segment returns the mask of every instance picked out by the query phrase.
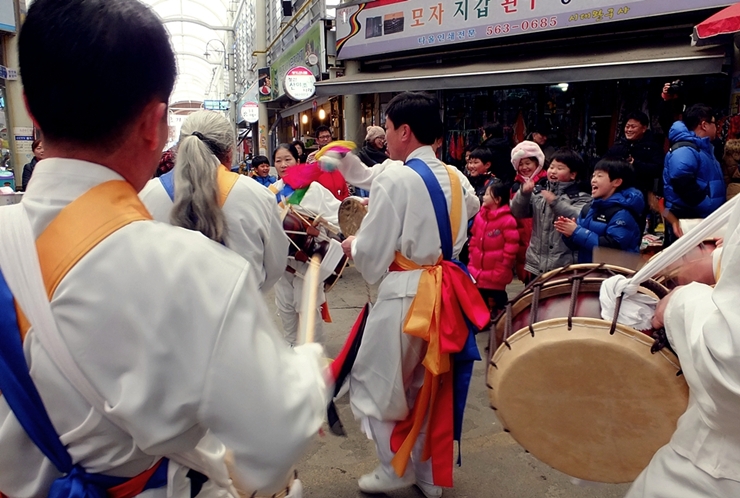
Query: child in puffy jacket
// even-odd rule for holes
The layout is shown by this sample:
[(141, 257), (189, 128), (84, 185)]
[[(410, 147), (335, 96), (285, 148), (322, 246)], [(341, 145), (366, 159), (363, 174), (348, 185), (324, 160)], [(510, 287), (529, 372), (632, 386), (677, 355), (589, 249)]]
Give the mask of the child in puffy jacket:
[(473, 222), (469, 244), (469, 257), (468, 268), (483, 298), (487, 303), (493, 317), (508, 302), (506, 287), (512, 280), (519, 239), (516, 220), (511, 214), (509, 206), (509, 187), (498, 179), (492, 179), (484, 194), (481, 208)]
[(620, 159), (605, 158), (597, 163), (591, 181), (593, 202), (588, 210), (584, 208), (577, 221), (566, 217), (560, 217), (555, 222), (555, 229), (565, 237), (568, 244), (578, 249), (578, 263), (592, 263), (593, 249), (598, 246), (639, 254), (642, 232), (638, 220), (644, 210), (644, 202), (642, 193), (633, 187), (634, 171), (630, 164)]
[[(511, 188), (510, 198), (512, 199), (525, 183), (531, 180), (536, 185), (544, 186), (547, 176), (547, 172), (544, 168), (545, 156), (538, 144), (534, 142), (525, 140), (517, 145), (511, 152), (511, 162), (516, 172), (515, 180)], [(520, 218), (516, 220), (519, 233), (519, 247), (516, 260), (516, 274), (520, 281), (527, 283), (532, 279), (532, 274), (525, 269), (526, 259), (526, 254), (532, 234), (533, 223), (532, 218)]]

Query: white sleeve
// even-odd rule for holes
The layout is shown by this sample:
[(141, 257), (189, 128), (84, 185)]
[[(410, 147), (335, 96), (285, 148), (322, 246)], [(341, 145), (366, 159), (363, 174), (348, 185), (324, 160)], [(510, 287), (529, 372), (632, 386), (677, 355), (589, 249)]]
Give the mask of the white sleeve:
[(369, 167), (364, 164), (356, 154), (348, 153), (339, 163), (338, 168), (348, 183), (356, 187), (366, 190), (371, 190), (372, 184), (375, 178), (383, 172), (390, 166), (404, 164), (400, 161), (396, 161), (388, 159), (379, 164)]
[(315, 436), (324, 420), (327, 397), (327, 388), (320, 360), (322, 348), (315, 344), (291, 348), (275, 328), (261, 294), (247, 291), (255, 285), (249, 272), (244, 272), (235, 289), (212, 354), (205, 381), (202, 401), (199, 413), (204, 425), (233, 452), (235, 467), (240, 482), (266, 496), (277, 491), (285, 484), (285, 477)]
[(260, 288), (261, 292), (266, 292), (272, 288), (282, 276), (285, 270), (288, 254), (289, 242), (287, 236), (284, 231), (279, 209), (274, 196), (270, 192), (269, 199), (269, 203), (271, 204), (268, 228), (268, 233), (265, 241), (263, 261), (264, 273), (265, 273), (264, 280)]
[(368, 211), (352, 244), (352, 256), (357, 268), (368, 283), (373, 284), (377, 282), (384, 276), (395, 257), (396, 245), (388, 241), (397, 241), (401, 235), (402, 223), (394, 207), (391, 197), (382, 183), (376, 182), (371, 189)]

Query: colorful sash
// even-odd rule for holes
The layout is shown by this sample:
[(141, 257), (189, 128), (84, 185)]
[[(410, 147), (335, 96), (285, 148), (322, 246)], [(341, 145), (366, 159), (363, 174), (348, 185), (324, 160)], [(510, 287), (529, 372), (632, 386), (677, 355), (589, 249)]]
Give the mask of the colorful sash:
[(459, 230), (462, 213), (462, 188), (458, 178), (448, 169), (452, 192), (452, 210), (448, 216), (446, 198), (433, 172), (422, 160), (412, 159), (406, 163), (422, 177), (432, 200), (441, 240), (442, 257), (434, 266), (420, 266), (397, 252), (390, 271), (424, 270), (420, 278), (416, 296), (408, 310), (403, 332), (421, 338), (428, 342), (427, 352), (423, 361), (426, 370), (424, 382), (408, 418), (397, 423), (391, 438), (391, 448), (396, 454), (391, 462), (398, 476), (404, 476), (411, 452), (427, 419), (427, 435), (422, 459), (432, 458), (434, 485), (452, 487), (453, 441), (460, 440), (463, 414), (474, 361), (480, 360), (474, 335), (488, 323), (489, 311), (463, 264), (452, 259), (455, 236)]
[[(217, 182), (219, 193), (219, 206), (222, 208), (230, 192), (238, 180), (240, 175), (230, 171), (224, 166), (220, 165), (217, 170)], [(174, 202), (175, 197), (174, 174), (174, 169), (159, 177), (161, 183), (171, 200)]]
[[(123, 478), (87, 473), (80, 465), (75, 465), (56, 432), (30, 375), (23, 351), (22, 339), (27, 331), (28, 321), (19, 312), (9, 289), (0, 271), (0, 316), (5, 317), (0, 322), (0, 391), (19, 422), (33, 442), (64, 476), (53, 482), (48, 496), (58, 498), (106, 497), (131, 498), (148, 489), (163, 487), (167, 484), (167, 459), (160, 459), (153, 467), (133, 478)], [(95, 187), (65, 207), (37, 239), (37, 249), (47, 293), (50, 299), (59, 283), (71, 268), (96, 245), (118, 229), (134, 221), (151, 219), (131, 185), (122, 181), (110, 181)]]

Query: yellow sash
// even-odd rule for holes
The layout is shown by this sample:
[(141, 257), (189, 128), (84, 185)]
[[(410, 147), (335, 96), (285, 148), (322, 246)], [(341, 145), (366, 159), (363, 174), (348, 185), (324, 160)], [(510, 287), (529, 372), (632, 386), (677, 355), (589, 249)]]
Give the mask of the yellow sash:
[[(450, 371), (450, 353), (441, 353), (439, 332), (442, 300), (442, 278), (443, 270), (441, 265), (442, 257), (432, 266), (421, 266), (403, 256), (400, 252), (396, 252), (394, 264), (404, 270), (423, 270), (419, 282), (416, 295), (410, 306), (404, 325), (404, 333), (421, 338), (428, 342), (427, 352), (422, 363), (426, 367), (425, 379), (412, 412), (413, 420), (411, 431), (392, 460), (392, 464), (398, 476), (404, 475), (412, 451), (429, 410), (433, 409), (439, 382), (439, 376)], [(451, 183), (452, 197), (450, 216), (453, 240), (453, 246), (460, 228), (463, 204), (461, 183), (455, 171), (448, 166), (448, 175)], [(429, 444), (426, 443), (424, 459), (428, 458)]]
[[(65, 207), (47, 227), (37, 239), (36, 244), (43, 279), (49, 300), (63, 278), (80, 259), (99, 243), (115, 231), (135, 221), (150, 220), (151, 216), (139, 199), (137, 193), (130, 184), (124, 181), (115, 180), (103, 183), (94, 187)], [(23, 339), (31, 325), (16, 304), (18, 324)]]
[(238, 180), (240, 175), (229, 170), (222, 164), (217, 170), (217, 182), (219, 193), (219, 206), (222, 208), (230, 192)]

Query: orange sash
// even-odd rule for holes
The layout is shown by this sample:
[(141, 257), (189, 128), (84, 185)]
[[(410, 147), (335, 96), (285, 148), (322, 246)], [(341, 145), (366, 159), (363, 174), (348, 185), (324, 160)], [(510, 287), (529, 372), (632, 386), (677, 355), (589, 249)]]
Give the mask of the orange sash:
[[(62, 209), (58, 216), (52, 221), (37, 239), (36, 244), (43, 279), (49, 299), (51, 299), (59, 283), (81, 258), (108, 236), (129, 223), (142, 220), (150, 220), (151, 216), (139, 199), (137, 194), (131, 185), (124, 181), (114, 180), (97, 185)], [(31, 325), (16, 303), (19, 328), (23, 339)]]
[(219, 193), (219, 206), (222, 208), (230, 192), (238, 180), (240, 175), (227, 169), (223, 164), (217, 170), (217, 182)]

